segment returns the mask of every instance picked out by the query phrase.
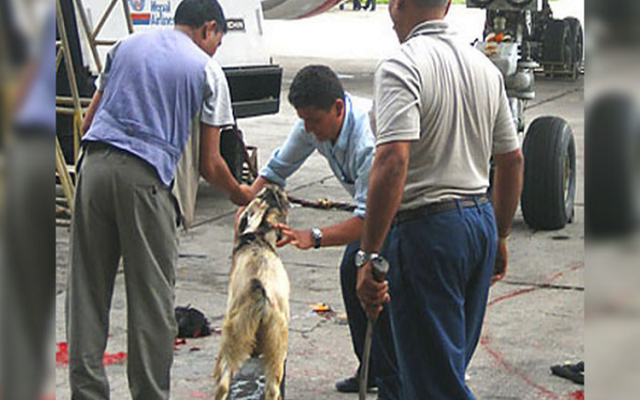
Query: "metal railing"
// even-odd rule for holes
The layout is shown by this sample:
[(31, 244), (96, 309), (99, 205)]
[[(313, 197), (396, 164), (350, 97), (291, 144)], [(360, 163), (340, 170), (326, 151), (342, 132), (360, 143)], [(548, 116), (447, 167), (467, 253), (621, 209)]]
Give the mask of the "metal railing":
[[(74, 182), (71, 177), (71, 172), (75, 172), (75, 167), (78, 161), (84, 116), (91, 99), (81, 97), (78, 88), (76, 71), (73, 64), (67, 27), (64, 18), (61, 5), (61, 0), (56, 0), (57, 4), (56, 14), (58, 32), (61, 39), (55, 43), (57, 47), (56, 60), (56, 72), (64, 60), (68, 83), (72, 96), (56, 96), (56, 115), (73, 116), (73, 166), (67, 165), (60, 143), (56, 136), (56, 169), (70, 213), (73, 209), (73, 200), (75, 191)], [(99, 39), (99, 34), (118, 3), (121, 1), (129, 33), (133, 33), (134, 28), (130, 13), (128, 0), (112, 0), (100, 18), (95, 28), (91, 29), (85, 8), (81, 0), (72, 0), (74, 8), (80, 18), (80, 24), (79, 34), (83, 34), (87, 39), (93, 60), (98, 71), (102, 71), (103, 66), (97, 46), (107, 46), (115, 44), (115, 40), (109, 40)]]

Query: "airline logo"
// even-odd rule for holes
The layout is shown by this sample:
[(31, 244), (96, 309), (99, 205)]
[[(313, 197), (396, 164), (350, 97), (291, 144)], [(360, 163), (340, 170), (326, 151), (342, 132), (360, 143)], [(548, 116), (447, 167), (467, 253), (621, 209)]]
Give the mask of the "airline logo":
[(152, 0), (148, 2), (145, 0), (129, 0), (132, 10), (131, 16), (133, 24), (139, 26), (150, 26), (170, 26), (174, 24), (172, 5), (170, 0)]
[(141, 12), (145, 7), (145, 0), (129, 0), (130, 6), (134, 12)]
[(131, 15), (132, 21), (134, 25), (150, 25), (151, 15), (150, 13), (132, 13)]

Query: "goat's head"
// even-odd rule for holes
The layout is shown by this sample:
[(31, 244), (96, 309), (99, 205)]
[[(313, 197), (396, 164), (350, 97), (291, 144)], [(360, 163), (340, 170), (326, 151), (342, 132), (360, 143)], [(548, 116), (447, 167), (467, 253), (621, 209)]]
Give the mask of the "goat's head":
[[(270, 184), (265, 186), (247, 206), (240, 217), (238, 225), (238, 236), (253, 234), (254, 235), (262, 235), (270, 242), (274, 245), (277, 239), (278, 233), (273, 227), (274, 224), (286, 224), (287, 217), (289, 206), (289, 202), (284, 191), (280, 186)], [(273, 235), (268, 234), (273, 233)]]

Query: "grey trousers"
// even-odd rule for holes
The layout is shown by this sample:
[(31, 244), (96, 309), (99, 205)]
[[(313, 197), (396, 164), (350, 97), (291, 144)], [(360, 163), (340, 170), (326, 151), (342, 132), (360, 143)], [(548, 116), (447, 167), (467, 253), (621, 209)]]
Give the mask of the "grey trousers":
[(125, 277), (127, 304), (127, 339), (128, 343), (127, 372), (130, 391), (134, 400), (151, 400), (168, 399), (170, 394), (170, 371), (173, 360), (173, 342), (177, 333), (174, 309), (175, 266), (178, 253), (176, 208), (170, 190), (162, 184), (153, 168), (137, 157), (104, 144), (89, 144), (82, 163), (77, 186), (71, 233), (69, 277), (66, 308), (70, 382), (72, 400), (98, 400), (109, 399), (109, 386), (102, 362), (108, 335), (110, 307), (119, 260), (122, 256)]

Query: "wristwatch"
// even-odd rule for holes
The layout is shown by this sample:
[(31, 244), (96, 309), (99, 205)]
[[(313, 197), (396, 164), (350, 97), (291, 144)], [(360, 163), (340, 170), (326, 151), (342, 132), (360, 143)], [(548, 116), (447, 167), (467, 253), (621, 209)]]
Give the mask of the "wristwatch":
[(366, 263), (371, 262), (373, 268), (376, 274), (383, 275), (387, 273), (389, 268), (389, 264), (387, 260), (382, 256), (376, 253), (367, 253), (360, 249), (355, 256), (355, 264), (357, 268), (360, 268), (366, 264)]
[(311, 234), (312, 238), (314, 241), (314, 248), (317, 249), (321, 247), (322, 235), (322, 231), (317, 227), (313, 227), (311, 230)]
[(363, 266), (367, 263), (373, 260), (373, 259), (381, 257), (376, 253), (366, 253), (363, 249), (359, 249), (355, 256), (355, 264), (357, 268), (361, 268)]

